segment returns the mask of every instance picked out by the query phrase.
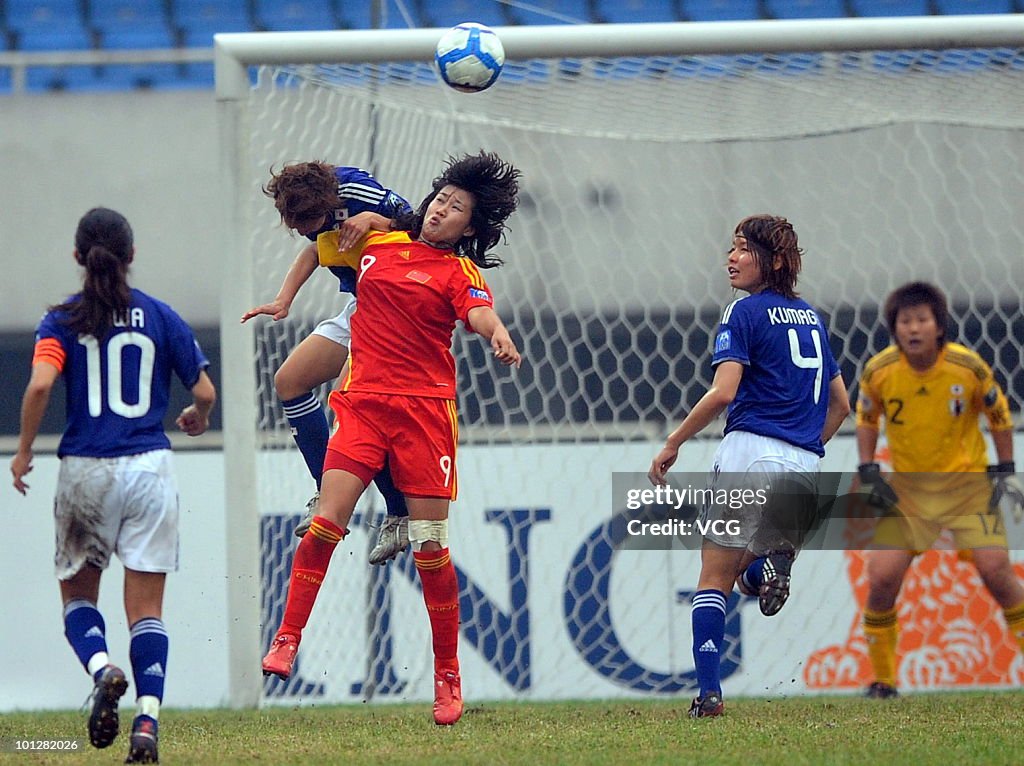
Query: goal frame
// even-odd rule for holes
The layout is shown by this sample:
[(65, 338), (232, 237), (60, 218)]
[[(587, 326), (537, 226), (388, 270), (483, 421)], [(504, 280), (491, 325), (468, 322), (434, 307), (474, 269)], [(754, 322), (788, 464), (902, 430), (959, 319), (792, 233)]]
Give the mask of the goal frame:
[[(246, 216), (244, 200), (255, 180), (247, 177), (244, 137), (248, 123), (249, 67), (270, 64), (300, 64), (431, 60), (442, 29), (252, 33), (215, 34), (215, 73), (223, 228), (220, 328), (223, 375), (222, 379), (226, 529), (232, 530), (227, 552), (227, 638), (229, 662), (229, 706), (256, 707), (261, 701), (262, 677), (257, 670), (260, 659), (260, 551), (256, 464), (258, 444), (255, 422), (255, 333), (251, 324), (240, 324), (239, 317), (251, 306), (253, 281), (251, 257), (245, 245)], [(1014, 46), (1024, 48), (1024, 15), (964, 16), (725, 22), (498, 27), (509, 60), (545, 58), (842, 51)]]

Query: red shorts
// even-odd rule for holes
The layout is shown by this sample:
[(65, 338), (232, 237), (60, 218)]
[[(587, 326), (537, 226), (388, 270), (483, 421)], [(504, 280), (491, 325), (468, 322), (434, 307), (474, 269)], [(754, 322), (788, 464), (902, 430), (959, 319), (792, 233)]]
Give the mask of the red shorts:
[(329, 442), (324, 470), (341, 469), (355, 474), (367, 485), (388, 461), (396, 487), (406, 495), (455, 500), (457, 495), (456, 452), (458, 429), (456, 401), (437, 398), (333, 391), (328, 401), (336, 417), (336, 429)]

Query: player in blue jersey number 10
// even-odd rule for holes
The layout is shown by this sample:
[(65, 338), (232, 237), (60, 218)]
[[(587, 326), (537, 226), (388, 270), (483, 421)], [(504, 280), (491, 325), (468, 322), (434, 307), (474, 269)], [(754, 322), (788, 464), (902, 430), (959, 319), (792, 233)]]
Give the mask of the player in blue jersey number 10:
[(209, 364), (188, 326), (169, 306), (128, 285), (127, 274), (135, 252), (132, 229), (123, 215), (107, 208), (94, 208), (80, 220), (75, 237), (74, 259), (85, 271), (83, 289), (48, 311), (38, 327), (31, 376), (24, 394), (18, 450), (11, 462), (14, 487), (24, 495), (29, 488), (23, 479), (32, 470), (33, 446), (54, 385), (62, 375), (66, 390), (66, 426), (57, 452), (61, 460), (54, 506), (56, 537), (55, 567), (63, 603), (65, 636), (94, 683), (88, 729), (91, 744), (100, 749), (109, 746), (119, 733), (118, 702), (129, 686), (124, 671), (109, 662), (104, 620), (97, 607), (101, 575), (115, 551), (124, 565), (124, 605), (131, 638), (129, 650), (137, 699), (127, 762), (157, 762), (157, 723), (168, 657), (168, 635), (161, 617), (166, 573), (178, 569), (178, 495), (168, 439), (163, 429), (172, 373), (192, 392), (193, 400), (176, 419), (180, 430), (197, 437), (207, 429), (216, 391), (206, 371)]
[(689, 711), (692, 717), (718, 716), (723, 710), (719, 659), (724, 651), (726, 601), (736, 581), (742, 592), (759, 597), (761, 611), (768, 616), (779, 612), (789, 595), (790, 573), (801, 530), (815, 506), (793, 507), (815, 499), (819, 462), (827, 443), (850, 412), (848, 395), (819, 315), (794, 291), (803, 256), (794, 229), (785, 218), (757, 214), (739, 222), (725, 263), (731, 287), (749, 294), (727, 305), (714, 341), (712, 385), (681, 423), (652, 462), (648, 477), (656, 485), (665, 485), (667, 472), (677, 460), (679, 448), (727, 410), (724, 437), (716, 452), (708, 485), (715, 491), (768, 490), (767, 503), (711, 504), (702, 508), (702, 519), (735, 522), (724, 534), (705, 533), (699, 582), (692, 604), (693, 651), (700, 690)]

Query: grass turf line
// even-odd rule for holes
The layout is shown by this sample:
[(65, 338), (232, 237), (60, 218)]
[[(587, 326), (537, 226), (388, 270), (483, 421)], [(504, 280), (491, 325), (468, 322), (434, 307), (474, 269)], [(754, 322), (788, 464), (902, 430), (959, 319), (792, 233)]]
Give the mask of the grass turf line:
[[(163, 764), (432, 764), (556, 764), (603, 765), (692, 762), (703, 765), (781, 766), (876, 763), (951, 766), (1017, 764), (1022, 762), (1020, 726), (1024, 692), (996, 692), (914, 694), (886, 701), (847, 697), (806, 697), (782, 699), (728, 699), (724, 718), (692, 720), (687, 717), (688, 700), (470, 704), (462, 721), (452, 728), (434, 726), (428, 705), (363, 705), (265, 709), (260, 711), (166, 710), (161, 715), (160, 759)], [(122, 733), (111, 747), (94, 751), (85, 738), (86, 714), (77, 712), (13, 713), (0, 715), (0, 740), (76, 738), (85, 740), (78, 753), (0, 753), (0, 764), (112, 764), (124, 761), (132, 709), (122, 706)]]

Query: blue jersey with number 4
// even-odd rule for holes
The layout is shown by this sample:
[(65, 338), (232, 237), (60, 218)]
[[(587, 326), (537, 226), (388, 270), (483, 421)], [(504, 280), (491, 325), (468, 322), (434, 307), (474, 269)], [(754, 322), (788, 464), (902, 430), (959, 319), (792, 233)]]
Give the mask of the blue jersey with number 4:
[(828, 408), (830, 382), (839, 372), (823, 323), (812, 307), (800, 298), (790, 299), (774, 291), (766, 290), (734, 301), (726, 308), (716, 336), (712, 363), (716, 366), (725, 361), (737, 361), (745, 367), (735, 399), (728, 408), (725, 432), (743, 431), (779, 439), (823, 457), (824, 453), (821, 436)]
[(172, 371), (187, 389), (191, 389), (209, 363), (184, 320), (166, 304), (136, 289), (131, 289), (131, 309), (101, 341), (93, 336), (79, 336), (62, 323), (65, 313), (53, 310), (44, 316), (37, 331), (36, 342), (56, 339), (64, 353), (63, 369), (66, 391), (66, 427), (58, 449), (58, 456), (71, 455), (102, 458), (136, 454), (171, 447), (162, 425), (168, 406)]
[[(372, 175), (359, 168), (347, 166), (336, 166), (337, 195), (343, 206), (328, 213), (324, 225), (315, 231), (306, 235), (309, 240), (316, 242), (318, 236), (322, 233), (339, 229), (345, 220), (359, 213), (368, 211), (377, 213), (392, 219), (412, 211), (411, 207), (407, 201), (393, 191), (382, 187)], [(355, 269), (343, 266), (333, 266), (328, 268), (339, 280), (339, 288), (341, 292), (355, 293), (357, 281)]]

